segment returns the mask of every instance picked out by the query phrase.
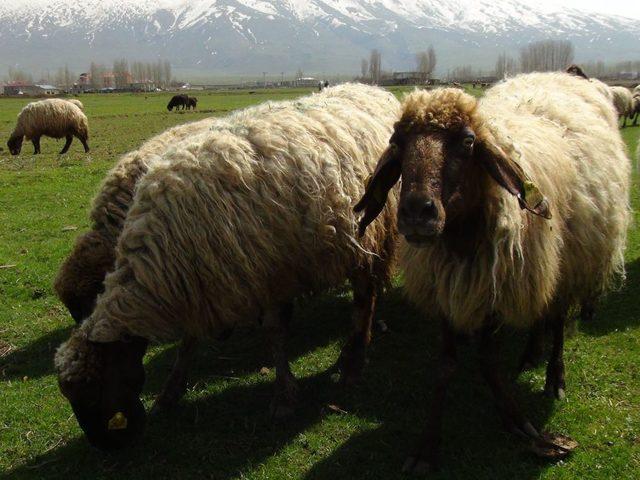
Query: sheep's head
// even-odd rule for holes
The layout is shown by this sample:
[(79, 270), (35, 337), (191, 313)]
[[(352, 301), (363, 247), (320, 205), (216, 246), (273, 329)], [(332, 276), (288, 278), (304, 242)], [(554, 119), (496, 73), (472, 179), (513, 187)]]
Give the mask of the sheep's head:
[(398, 216), (398, 231), (413, 245), (422, 246), (442, 234), (458, 220), (477, 218), (477, 208), (482, 205), (487, 183), (493, 181), (519, 199), (521, 207), (541, 216), (549, 217), (548, 205), (517, 163), (508, 157), (497, 144), (477, 110), (477, 103), (474, 98), (458, 89), (442, 89), (431, 92), (417, 91), (405, 99), (402, 119), (396, 124), (389, 146), (381, 158), (361, 200), (355, 207), (355, 211), (366, 210), (360, 224), (360, 234), (382, 209), (389, 191), (398, 180), (402, 179)]
[(9, 140), (8, 139), (7, 145), (11, 154), (13, 155), (17, 155), (20, 153), (23, 141), (23, 136), (13, 135), (12, 135)]
[(62, 345), (56, 354), (55, 360), (60, 390), (69, 401), (79, 424), (91, 445), (103, 450), (114, 450), (123, 448), (128, 445), (140, 435), (144, 429), (146, 415), (140, 397), (145, 377), (142, 359), (147, 347), (147, 341), (138, 337), (124, 337), (119, 340), (105, 343), (91, 341), (83, 329), (78, 329), (72, 335), (69, 341)]
[(73, 250), (58, 272), (54, 287), (59, 298), (65, 305), (73, 318), (78, 324), (91, 315), (95, 306), (96, 298), (104, 289), (103, 281), (107, 273), (112, 270), (115, 260), (115, 248), (99, 231), (91, 231), (79, 237)]

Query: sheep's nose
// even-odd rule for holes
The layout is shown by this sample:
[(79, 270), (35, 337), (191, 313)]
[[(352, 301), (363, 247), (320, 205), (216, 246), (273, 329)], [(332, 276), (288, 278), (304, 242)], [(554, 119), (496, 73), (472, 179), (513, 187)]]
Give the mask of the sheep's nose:
[(404, 223), (408, 225), (412, 225), (421, 224), (437, 218), (438, 213), (437, 208), (433, 200), (425, 194), (417, 192), (409, 192), (401, 201), (399, 212), (399, 216)]

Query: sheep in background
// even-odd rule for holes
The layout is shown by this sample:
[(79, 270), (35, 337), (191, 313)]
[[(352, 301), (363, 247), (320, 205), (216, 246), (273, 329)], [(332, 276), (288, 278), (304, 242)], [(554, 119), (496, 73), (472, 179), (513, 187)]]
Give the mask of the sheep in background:
[(623, 119), (622, 127), (626, 127), (627, 118), (633, 115), (635, 106), (633, 96), (630, 90), (625, 87), (619, 86), (610, 87), (613, 94), (613, 99), (614, 105), (619, 115), (619, 118)]
[[(360, 85), (343, 85), (303, 99), (251, 108), (216, 121), (209, 132), (187, 139), (165, 153), (140, 180), (117, 247), (116, 269), (105, 279), (105, 289), (93, 313), (58, 351), (55, 362), (60, 384), (91, 444), (107, 449), (121, 447), (144, 428), (144, 410), (138, 397), (144, 380), (142, 360), (148, 341), (167, 341), (182, 337), (216, 338), (235, 326), (262, 318), (272, 346), (276, 373), (276, 390), (271, 412), (290, 409), (295, 402), (297, 387), (284, 352), (291, 302), (297, 296), (340, 285), (349, 278), (354, 289), (354, 331), (342, 350), (338, 363), (345, 385), (356, 381), (364, 364), (376, 296), (390, 278), (396, 241), (394, 194), (382, 214), (363, 238), (357, 240), (357, 223), (352, 208), (385, 145), (400, 110), (396, 97), (381, 89)], [(98, 396), (98, 403), (86, 400)]]
[(67, 101), (75, 105), (82, 110), (84, 110), (84, 106), (82, 102), (80, 100), (72, 98), (73, 99), (67, 99)]
[(567, 74), (524, 74), (496, 85), (480, 101), (458, 90), (415, 91), (405, 99), (403, 115), (357, 209), (366, 211), (360, 226), (362, 230), (384, 204), (384, 192), (402, 177), (397, 228), (406, 240), (400, 251), (407, 296), (431, 317), (441, 318), (444, 345), (435, 394), (421, 442), (405, 464), (404, 470), (421, 473), (436, 466), (441, 439), (441, 420), (446, 391), (456, 365), (455, 332), (478, 333), (482, 373), (492, 390), (508, 428), (530, 439), (540, 455), (563, 458), (576, 444), (566, 437), (538, 433), (521, 411), (498, 371), (501, 360), (494, 341), (495, 332), (503, 325), (526, 329), (547, 317), (553, 332), (553, 346), (547, 368), (546, 393), (561, 399), (565, 388), (563, 353), (565, 316), (572, 305), (601, 294), (624, 275), (624, 252), (629, 218), (630, 166), (610, 102), (594, 84)]
[(197, 106), (197, 101), (198, 101), (196, 97), (188, 97), (187, 109), (191, 109), (195, 110)]
[(88, 136), (88, 122), (87, 118), (78, 106), (67, 100), (54, 98), (33, 102), (25, 106), (19, 114), (16, 126), (7, 143), (9, 149), (12, 155), (18, 155), (22, 147), (23, 139), (31, 140), (34, 146), (34, 154), (40, 154), (40, 140), (42, 136), (46, 136), (57, 139), (66, 138), (66, 142), (60, 154), (64, 154), (68, 151), (74, 136), (80, 140), (84, 147), (85, 153), (89, 153)]
[(174, 107), (176, 111), (180, 110), (181, 106), (183, 111), (188, 105), (189, 101), (189, 97), (184, 94), (179, 94), (173, 96), (170, 101), (167, 105), (167, 110), (172, 111)]

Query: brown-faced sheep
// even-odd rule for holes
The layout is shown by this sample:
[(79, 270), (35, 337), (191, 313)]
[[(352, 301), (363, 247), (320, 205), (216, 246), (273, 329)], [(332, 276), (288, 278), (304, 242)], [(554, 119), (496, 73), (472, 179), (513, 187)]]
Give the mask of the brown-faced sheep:
[(456, 366), (455, 332), (479, 334), (481, 371), (492, 390), (508, 428), (531, 439), (538, 452), (555, 458), (565, 456), (576, 444), (565, 437), (539, 434), (521, 411), (499, 372), (501, 359), (493, 338), (502, 325), (524, 329), (547, 317), (554, 334), (545, 390), (560, 398), (564, 393), (563, 328), (567, 310), (574, 304), (602, 293), (624, 274), (624, 251), (629, 220), (630, 165), (616, 124), (613, 106), (594, 84), (567, 74), (525, 74), (492, 87), (480, 101), (456, 89), (413, 92), (404, 101), (403, 115), (357, 209), (366, 211), (361, 224), (363, 230), (383, 205), (385, 191), (402, 178), (397, 227), (407, 242), (401, 246), (401, 264), (405, 272), (405, 287), (408, 297), (432, 318), (441, 318), (444, 346), (435, 394), (422, 440), (403, 468), (420, 473), (437, 465), (445, 393)]
[(34, 146), (34, 154), (40, 154), (40, 137), (45, 136), (57, 139), (66, 138), (66, 142), (60, 154), (66, 153), (71, 145), (74, 135), (82, 142), (85, 152), (89, 152), (88, 137), (88, 120), (80, 108), (72, 102), (62, 99), (47, 99), (30, 103), (22, 109), (18, 116), (17, 124), (7, 143), (9, 149), (12, 155), (18, 155), (21, 150), (23, 139), (31, 140)]
[(623, 120), (622, 126), (626, 128), (627, 118), (628, 118), (633, 116), (635, 108), (634, 98), (631, 92), (628, 88), (620, 86), (612, 86), (610, 88), (613, 94), (613, 99), (614, 105), (619, 115)]
[(394, 195), (380, 218), (359, 241), (357, 237), (357, 223), (352, 207), (384, 146), (400, 110), (396, 98), (381, 89), (359, 85), (343, 85), (300, 100), (247, 109), (215, 122), (210, 131), (190, 138), (165, 153), (140, 180), (117, 247), (116, 269), (105, 279), (105, 289), (92, 314), (57, 352), (55, 361), (61, 387), (91, 443), (105, 449), (121, 447), (144, 428), (144, 412), (138, 396), (143, 382), (142, 358), (148, 341), (167, 341), (182, 337), (216, 338), (235, 326), (262, 318), (271, 339), (276, 369), (276, 392), (273, 409), (289, 408), (295, 400), (296, 384), (283, 351), (291, 300), (297, 296), (336, 286), (349, 279), (354, 287), (354, 331), (343, 349), (339, 362), (344, 383), (355, 381), (363, 367), (377, 292), (389, 281), (396, 240)]

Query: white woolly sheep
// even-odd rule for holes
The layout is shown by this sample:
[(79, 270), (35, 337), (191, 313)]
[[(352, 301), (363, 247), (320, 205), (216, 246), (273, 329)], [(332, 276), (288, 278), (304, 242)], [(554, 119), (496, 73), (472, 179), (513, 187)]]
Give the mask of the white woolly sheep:
[[(394, 195), (380, 218), (363, 238), (357, 240), (357, 223), (352, 208), (385, 145), (399, 112), (399, 103), (388, 91), (361, 85), (343, 85), (303, 99), (251, 108), (216, 121), (209, 132), (187, 139), (165, 153), (140, 180), (118, 244), (115, 270), (105, 279), (105, 292), (99, 297), (93, 313), (57, 352), (55, 361), (60, 384), (90, 442), (103, 449), (118, 448), (134, 438), (144, 427), (144, 410), (138, 398), (143, 381), (142, 358), (148, 341), (168, 341), (186, 336), (198, 338), (217, 338), (235, 326), (262, 319), (271, 341), (276, 369), (276, 392), (271, 412), (292, 408), (297, 387), (283, 350), (291, 301), (298, 296), (336, 286), (349, 279), (354, 289), (354, 332), (346, 343), (338, 362), (345, 385), (356, 380), (363, 366), (376, 296), (390, 278), (396, 240)], [(85, 400), (99, 396), (97, 404)]]
[(31, 140), (34, 146), (34, 154), (40, 154), (40, 136), (47, 136), (57, 139), (66, 138), (66, 142), (60, 154), (66, 153), (71, 145), (74, 135), (83, 143), (85, 153), (89, 152), (88, 137), (88, 120), (80, 108), (75, 104), (67, 100), (54, 98), (30, 103), (22, 109), (18, 116), (17, 124), (7, 144), (12, 155), (18, 155), (21, 150), (23, 139)]
[(68, 99), (66, 100), (75, 105), (82, 110), (84, 110), (84, 106), (82, 102), (80, 100), (73, 98), (72, 99)]
[(94, 201), (90, 216), (93, 225), (90, 231), (78, 237), (73, 250), (60, 268), (54, 284), (54, 288), (58, 296), (68, 309), (77, 324), (90, 315), (93, 310), (97, 296), (103, 289), (103, 283), (106, 273), (114, 268), (115, 260), (115, 249), (129, 208), (133, 200), (134, 191), (138, 181), (147, 171), (150, 165), (160, 159), (160, 155), (174, 145), (188, 137), (207, 131), (213, 123), (215, 119), (205, 119), (200, 121), (173, 127), (147, 141), (137, 150), (130, 152), (123, 156), (106, 176)]
[(456, 89), (414, 92), (405, 99), (402, 118), (396, 125), (390, 146), (381, 159), (357, 210), (366, 209), (361, 229), (373, 218), (368, 212), (380, 209), (385, 190), (402, 178), (397, 228), (408, 242), (402, 244), (400, 262), (405, 272), (405, 289), (409, 299), (430, 316), (442, 319), (444, 349), (436, 391), (422, 442), (405, 464), (405, 471), (421, 472), (436, 465), (440, 441), (440, 426), (445, 393), (455, 367), (455, 332), (479, 333), (481, 367), (509, 428), (532, 439), (539, 454), (558, 458), (564, 456), (577, 445), (565, 436), (540, 435), (521, 412), (498, 371), (501, 360), (494, 344), (494, 334), (503, 325), (524, 329), (547, 317), (555, 337), (547, 371), (546, 391), (560, 398), (564, 395), (563, 328), (567, 310), (576, 303), (606, 291), (624, 272), (624, 251), (629, 217), (630, 166), (618, 128), (611, 119), (616, 117), (613, 107), (596, 85), (570, 75), (555, 73), (522, 75), (494, 86), (480, 101)]
[(610, 88), (613, 94), (613, 99), (614, 105), (619, 115), (623, 120), (622, 126), (626, 127), (627, 118), (632, 117), (634, 113), (635, 107), (633, 96), (631, 92), (628, 88), (620, 86), (612, 86)]

